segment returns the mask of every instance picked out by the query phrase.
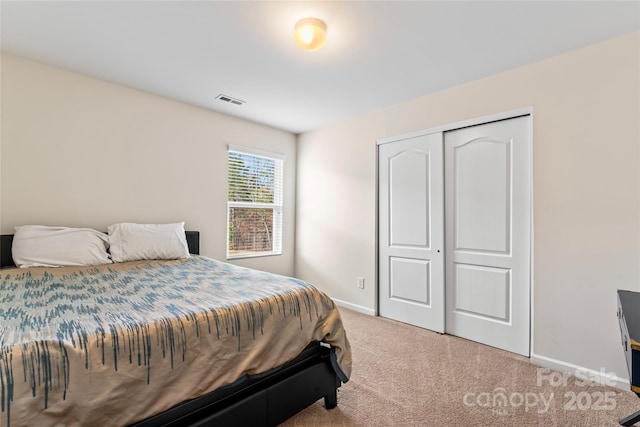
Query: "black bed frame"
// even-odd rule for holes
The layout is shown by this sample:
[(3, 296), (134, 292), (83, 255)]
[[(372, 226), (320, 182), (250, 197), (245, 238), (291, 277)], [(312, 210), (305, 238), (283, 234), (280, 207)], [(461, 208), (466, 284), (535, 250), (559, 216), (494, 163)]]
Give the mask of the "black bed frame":
[[(330, 358), (331, 350), (317, 342), (312, 342), (295, 359), (281, 366), (262, 374), (246, 376), (229, 385), (197, 398), (183, 402), (166, 411), (134, 424), (135, 427), (180, 426), (276, 426), (318, 400), (324, 398), (325, 407), (332, 410), (337, 404), (337, 390), (341, 385), (341, 381), (332, 366)], [(15, 267), (11, 254), (13, 235), (0, 235), (0, 268)], [(190, 253), (199, 255), (199, 231), (185, 231)]]

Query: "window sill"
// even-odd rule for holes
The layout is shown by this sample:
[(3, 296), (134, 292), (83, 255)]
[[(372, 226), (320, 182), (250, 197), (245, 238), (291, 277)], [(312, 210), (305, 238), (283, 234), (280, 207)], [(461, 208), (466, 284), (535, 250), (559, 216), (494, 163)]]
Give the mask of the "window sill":
[(265, 257), (274, 256), (280, 256), (283, 254), (280, 252), (266, 252), (262, 253), (241, 254), (235, 255), (227, 255), (226, 260), (244, 259), (253, 258)]

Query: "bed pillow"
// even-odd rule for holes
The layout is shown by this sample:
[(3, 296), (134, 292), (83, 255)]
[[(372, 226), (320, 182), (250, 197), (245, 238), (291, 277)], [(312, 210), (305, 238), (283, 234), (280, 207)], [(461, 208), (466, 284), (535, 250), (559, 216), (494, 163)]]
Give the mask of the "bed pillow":
[(145, 224), (123, 223), (115, 224), (108, 227), (108, 231), (111, 256), (114, 262), (156, 259), (177, 259), (190, 257), (183, 222), (171, 224)]
[(107, 264), (112, 262), (108, 252), (108, 239), (107, 235), (96, 230), (84, 228), (53, 227), (37, 225), (16, 226), (12, 246), (12, 255), (15, 265), (21, 268), (36, 267), (40, 266), (49, 267), (94, 265)]

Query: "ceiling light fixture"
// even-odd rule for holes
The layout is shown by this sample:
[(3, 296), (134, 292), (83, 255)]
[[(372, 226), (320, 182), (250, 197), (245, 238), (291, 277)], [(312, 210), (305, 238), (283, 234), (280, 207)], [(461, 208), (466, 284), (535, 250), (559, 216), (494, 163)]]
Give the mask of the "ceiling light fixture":
[(326, 25), (322, 20), (315, 18), (304, 18), (296, 23), (294, 33), (294, 39), (297, 45), (306, 50), (313, 51), (320, 49), (326, 43)]

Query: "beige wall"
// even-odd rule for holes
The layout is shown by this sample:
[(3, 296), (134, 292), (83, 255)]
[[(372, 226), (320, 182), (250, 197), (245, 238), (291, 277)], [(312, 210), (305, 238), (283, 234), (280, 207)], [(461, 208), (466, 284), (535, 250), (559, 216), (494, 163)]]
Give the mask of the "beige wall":
[(33, 223), (51, 225), (84, 226), (105, 230), (108, 225), (117, 222), (146, 222), (153, 223), (185, 221), (188, 229), (201, 231), (201, 253), (217, 259), (225, 259), (226, 221), (226, 151), (229, 143), (279, 152), (285, 154), (285, 219), (283, 255), (238, 261), (239, 264), (289, 275), (293, 274), (295, 179), (296, 144), (294, 135), (139, 91), (3, 54), (1, 66), (1, 168), (0, 229), (2, 233), (11, 233), (16, 225)]
[[(525, 107), (533, 107), (534, 219), (534, 354), (540, 359), (615, 373), (627, 377), (616, 318), (616, 288), (640, 290), (639, 272), (640, 248), (640, 34), (636, 33), (591, 46), (361, 116), (299, 136), (298, 155), (296, 244), (295, 271), (297, 276), (314, 283), (337, 299), (368, 309), (375, 309), (375, 235), (376, 139)], [(365, 290), (356, 289), (356, 276), (365, 276)]]

